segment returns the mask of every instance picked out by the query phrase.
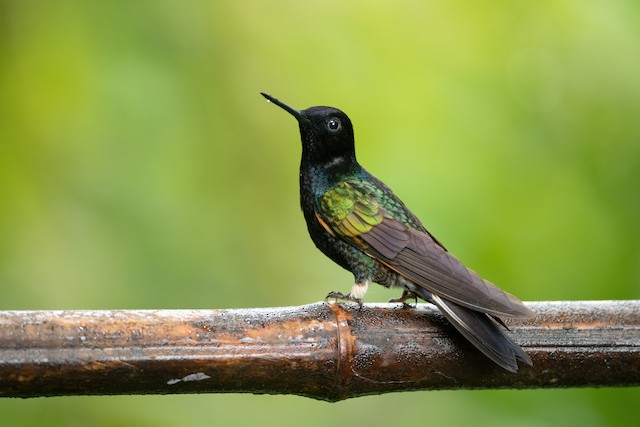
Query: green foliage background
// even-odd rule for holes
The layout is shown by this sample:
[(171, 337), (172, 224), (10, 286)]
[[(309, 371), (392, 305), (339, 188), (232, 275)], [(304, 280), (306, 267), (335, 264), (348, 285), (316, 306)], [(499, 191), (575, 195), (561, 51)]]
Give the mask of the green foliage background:
[[(0, 309), (216, 308), (297, 305), (320, 300), (328, 290), (349, 290), (352, 278), (314, 249), (298, 208), (299, 134), (294, 120), (258, 95), (263, 90), (299, 108), (322, 104), (343, 108), (354, 122), (360, 162), (394, 189), (442, 241), (468, 265), (524, 300), (627, 299), (640, 297), (640, 7), (638, 1), (318, 1), (105, 1), (3, 1), (0, 5)], [(638, 388), (588, 390), (421, 392), (369, 397), (329, 405), (299, 397), (236, 395), (75, 397), (0, 401), (2, 426), (329, 425), (541, 425), (621, 425), (637, 418)], [(382, 301), (396, 295), (374, 286), (367, 300)]]

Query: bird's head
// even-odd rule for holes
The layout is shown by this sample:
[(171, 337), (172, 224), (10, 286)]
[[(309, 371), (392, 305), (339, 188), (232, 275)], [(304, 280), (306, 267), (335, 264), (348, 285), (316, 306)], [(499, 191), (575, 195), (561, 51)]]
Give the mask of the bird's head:
[(315, 165), (322, 165), (326, 167), (334, 166), (343, 163), (355, 163), (354, 135), (351, 121), (345, 113), (336, 108), (324, 106), (317, 106), (302, 110), (295, 109), (267, 94), (261, 93), (266, 99), (282, 108), (291, 114), (298, 120), (303, 148), (303, 158)]

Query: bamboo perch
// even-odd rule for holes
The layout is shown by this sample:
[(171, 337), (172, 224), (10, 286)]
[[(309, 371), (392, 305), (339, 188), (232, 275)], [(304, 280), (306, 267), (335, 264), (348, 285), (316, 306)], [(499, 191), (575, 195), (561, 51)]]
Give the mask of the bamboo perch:
[(197, 393), (239, 392), (301, 395), (329, 401), (394, 391), (437, 389), (571, 387), (598, 386), (631, 386), (640, 384), (640, 301), (527, 302), (537, 316), (533, 321), (506, 321), (513, 337), (533, 359), (533, 367), (523, 365), (517, 374), (506, 372), (492, 363), (468, 343), (429, 304), (407, 309), (397, 304), (367, 304), (362, 310), (350, 304), (318, 303), (300, 307), (212, 310), (24, 311), (0, 311), (0, 397), (25, 397), (73, 395)]

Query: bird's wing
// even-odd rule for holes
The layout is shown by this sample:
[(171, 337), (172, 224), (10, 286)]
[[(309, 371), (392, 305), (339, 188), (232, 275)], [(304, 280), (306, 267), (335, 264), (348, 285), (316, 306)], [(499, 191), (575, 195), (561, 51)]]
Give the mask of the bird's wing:
[(426, 231), (417, 229), (395, 218), (383, 207), (380, 199), (370, 187), (372, 185), (363, 181), (354, 180), (342, 182), (328, 190), (321, 198), (316, 210), (316, 216), (321, 225), (331, 234), (351, 244), (377, 260), (407, 279), (437, 295), (466, 307), (493, 315), (520, 318), (530, 318), (534, 314), (514, 296), (503, 291), (491, 283), (483, 279), (474, 271), (465, 267), (457, 258), (448, 252)]

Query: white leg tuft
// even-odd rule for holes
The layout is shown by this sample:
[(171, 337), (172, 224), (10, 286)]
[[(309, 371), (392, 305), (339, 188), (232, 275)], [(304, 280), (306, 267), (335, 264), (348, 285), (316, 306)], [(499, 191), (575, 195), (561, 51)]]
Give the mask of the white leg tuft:
[(353, 298), (358, 300), (362, 300), (367, 291), (369, 283), (368, 279), (362, 283), (354, 283), (351, 290), (350, 295)]

